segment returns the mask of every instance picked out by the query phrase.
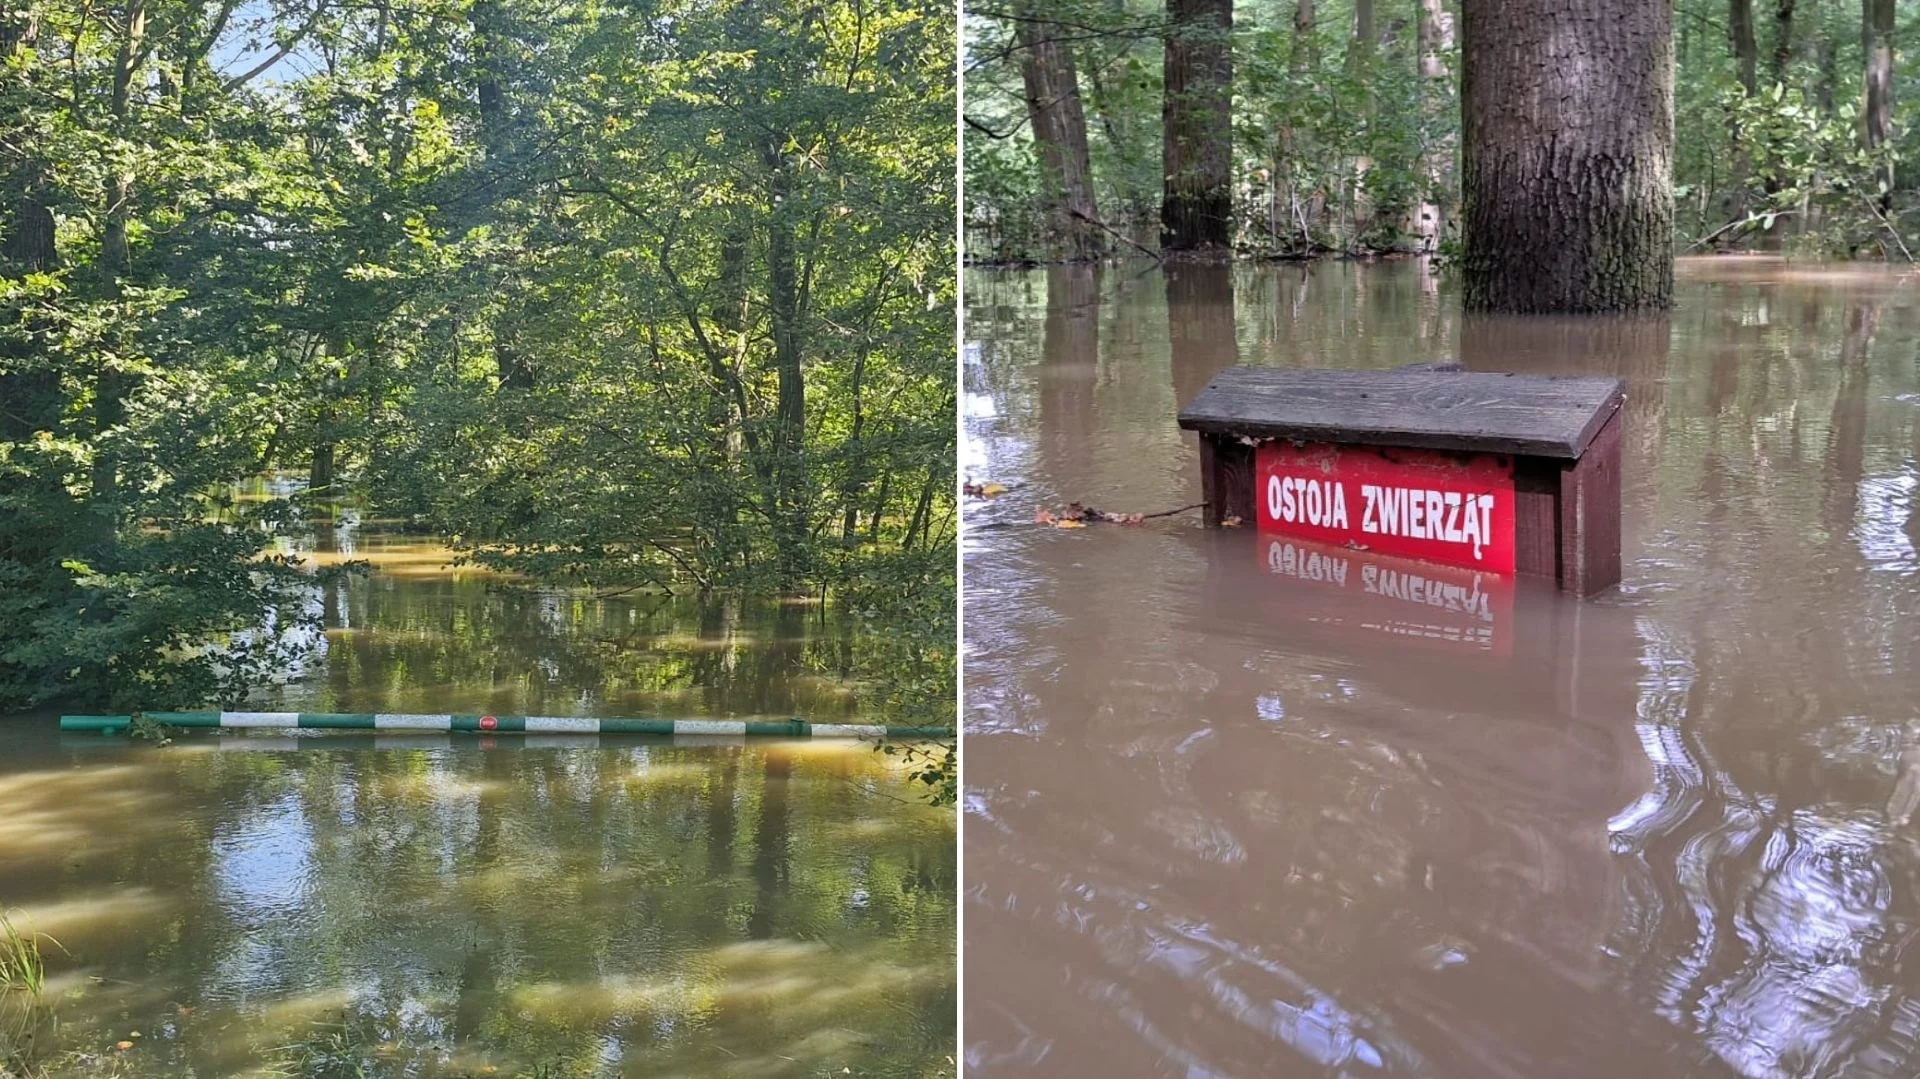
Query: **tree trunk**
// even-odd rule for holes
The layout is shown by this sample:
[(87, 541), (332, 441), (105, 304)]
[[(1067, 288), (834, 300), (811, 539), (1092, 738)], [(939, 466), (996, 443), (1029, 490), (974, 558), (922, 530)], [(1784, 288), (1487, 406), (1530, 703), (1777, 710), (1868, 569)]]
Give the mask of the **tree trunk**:
[[(122, 279), (132, 272), (128, 226), (134, 177), (124, 166), (116, 166), (108, 185), (107, 199), (102, 218), (101, 285), (105, 296), (117, 301), (122, 293)], [(128, 125), (131, 103), (131, 93), (144, 50), (147, 14), (144, 2), (127, 5), (115, 57), (109, 106), (110, 126), (118, 133)], [(135, 377), (121, 368), (103, 364), (97, 373), (92, 411), (96, 437), (126, 421), (126, 401), (135, 388)], [(118, 461), (110, 446), (97, 446), (91, 474), (93, 495), (112, 526), (117, 525)]]
[[(1889, 141), (1892, 131), (1894, 44), (1895, 0), (1862, 0), (1863, 8), (1862, 36), (1864, 61), (1864, 135), (1867, 148), (1877, 148)], [(1893, 179), (1890, 163), (1886, 180), (1887, 190), (1880, 195), (1880, 204), (1884, 210), (1889, 205)]]
[[(1756, 88), (1757, 47), (1753, 25), (1752, 0), (1729, 0), (1729, 41), (1743, 98), (1751, 100)], [(1731, 115), (1727, 118), (1729, 147), (1729, 186), (1725, 213), (1728, 218), (1744, 218), (1748, 215), (1750, 202), (1747, 189), (1750, 167), (1746, 136), (1737, 115)]]
[(323, 353), (340, 372), (323, 374), (317, 385), (317, 403), (313, 445), (310, 462), (308, 492), (316, 494), (329, 493), (336, 482), (340, 416), (340, 404), (349, 392), (351, 376), (347, 342), (344, 332), (337, 329), (328, 334)]
[(1099, 217), (1094, 199), (1084, 111), (1078, 88), (1078, 77), (1071, 45), (1056, 39), (1060, 28), (1048, 22), (1029, 20), (1018, 23), (1018, 37), (1023, 49), (1021, 65), (1028, 113), (1043, 172), (1044, 194), (1056, 255), (1072, 261), (1099, 258), (1104, 248), (1101, 234), (1094, 222)]
[(1162, 247), (1175, 252), (1228, 247), (1231, 229), (1231, 170), (1232, 0), (1168, 0), (1168, 28), (1164, 54)]
[(795, 588), (807, 575), (804, 460), (806, 411), (801, 334), (800, 272), (794, 245), (791, 176), (782, 152), (786, 139), (777, 135), (766, 142), (762, 155), (771, 175), (767, 248), (769, 326), (773, 345), (777, 390), (774, 431), (770, 446), (772, 487), (770, 514), (779, 561), (780, 587)]
[(1785, 86), (1793, 52), (1793, 23), (1796, 5), (1795, 0), (1777, 0), (1774, 14), (1775, 30), (1770, 66), (1771, 81)]
[(1752, 0), (1730, 0), (1729, 19), (1729, 33), (1740, 84), (1745, 94), (1750, 96), (1756, 88), (1757, 76), (1757, 47), (1753, 23)]
[[(1272, 181), (1270, 186), (1269, 229), (1276, 249), (1283, 252), (1291, 246), (1281, 238), (1292, 234), (1297, 216), (1298, 193), (1293, 183), (1293, 164), (1298, 159), (1300, 147), (1289, 116), (1277, 124), (1271, 166)], [(1288, 64), (1291, 86), (1297, 89), (1306, 84), (1306, 77), (1315, 60), (1312, 39), (1315, 23), (1314, 0), (1297, 0), (1293, 17), (1293, 36), (1290, 43)], [(1298, 238), (1302, 249), (1311, 243), (1310, 233), (1303, 224)]]
[[(511, 76), (509, 25), (499, 0), (476, 0), (469, 13), (473, 44), (479, 143), (488, 190), (496, 193), (511, 186), (505, 182), (514, 167), (513, 152), (516, 141), (515, 122), (508, 95)], [(524, 350), (519, 347), (517, 328), (522, 302), (517, 284), (510, 280), (501, 284), (502, 309), (492, 322), (493, 350), (501, 388), (530, 390), (536, 383), (536, 368)], [(494, 193), (484, 198), (474, 217), (475, 222), (493, 222), (500, 196)]]
[(1463, 160), (1465, 304), (1470, 311), (1597, 312), (1668, 307), (1671, 301), (1673, 274), (1672, 228), (1673, 65), (1670, 4), (1662, 0), (1481, 0), (1463, 0)]
[[(19, 277), (56, 268), (58, 259), (54, 215), (46, 193), (46, 178), (43, 164), (23, 154), (0, 158), (5, 167), (0, 173), (0, 205), (11, 205), (9, 218), (0, 220), (0, 276)], [(58, 371), (34, 355), (32, 345), (4, 344), (9, 363), (28, 362), (27, 369), (0, 373), (0, 441), (22, 441), (38, 430), (51, 430), (57, 422), (60, 403)], [(30, 9), (0, 13), (0, 66), (37, 43), (39, 24)], [(15, 318), (17, 313), (0, 308), (0, 317)]]
[[(1776, 0), (1774, 15), (1775, 31), (1769, 66), (1770, 82), (1775, 85), (1786, 86), (1793, 52), (1792, 29), (1796, 0)], [(1778, 168), (1769, 168), (1763, 177), (1762, 183), (1770, 206), (1783, 187)], [(1765, 234), (1766, 242), (1777, 246), (1782, 240), (1785, 226), (1805, 227), (1804, 210), (1802, 217), (1782, 221), (1782, 227), (1774, 229)], [(1779, 154), (1778, 140), (1769, 140), (1769, 156), (1777, 161)]]
[[(1445, 61), (1454, 44), (1454, 21), (1443, 0), (1419, 0), (1416, 29), (1423, 121), (1428, 133), (1443, 128), (1444, 118), (1452, 113), (1451, 76)], [(1416, 207), (1414, 229), (1420, 253), (1431, 254), (1437, 249), (1444, 227), (1445, 200), (1452, 187), (1451, 171), (1454, 143), (1450, 135), (1435, 138), (1425, 146), (1421, 170), (1426, 192)]]
[[(1375, 101), (1373, 86), (1378, 43), (1372, 0), (1355, 0), (1353, 31), (1343, 62), (1347, 78), (1365, 87), (1359, 122), (1362, 128), (1370, 128), (1374, 119)], [(1366, 190), (1367, 178), (1372, 169), (1372, 157), (1363, 151), (1354, 158), (1348, 174), (1347, 207), (1349, 213), (1348, 230), (1340, 245), (1348, 249), (1355, 248), (1372, 214)]]

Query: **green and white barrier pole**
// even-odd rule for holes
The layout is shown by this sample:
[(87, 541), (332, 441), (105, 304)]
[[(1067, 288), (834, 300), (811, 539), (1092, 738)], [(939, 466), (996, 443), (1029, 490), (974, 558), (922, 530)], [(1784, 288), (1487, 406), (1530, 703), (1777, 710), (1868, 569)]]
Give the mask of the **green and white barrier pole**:
[[(952, 739), (953, 728), (872, 724), (815, 723), (799, 720), (772, 720), (662, 719), (436, 714), (237, 712), (146, 712), (141, 715), (157, 723), (180, 728), (245, 729), (249, 728), (516, 733), (760, 736), (799, 738)], [(59, 730), (117, 733), (131, 726), (131, 715), (61, 715)]]

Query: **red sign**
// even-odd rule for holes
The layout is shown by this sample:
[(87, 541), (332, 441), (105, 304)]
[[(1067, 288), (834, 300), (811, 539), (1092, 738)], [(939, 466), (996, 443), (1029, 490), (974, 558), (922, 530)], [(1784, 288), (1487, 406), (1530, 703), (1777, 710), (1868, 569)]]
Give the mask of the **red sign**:
[(1421, 559), (1501, 573), (1512, 573), (1515, 565), (1514, 488), (1511, 457), (1455, 454), (1434, 451), (1274, 441), (1262, 444), (1256, 452), (1256, 501), (1259, 529), (1364, 551)]

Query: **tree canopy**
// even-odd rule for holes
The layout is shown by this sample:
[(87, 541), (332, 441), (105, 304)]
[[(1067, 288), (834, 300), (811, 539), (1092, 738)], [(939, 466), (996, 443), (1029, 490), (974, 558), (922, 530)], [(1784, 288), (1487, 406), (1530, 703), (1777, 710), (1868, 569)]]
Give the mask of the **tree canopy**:
[[(76, 699), (141, 708), (242, 693), (313, 611), (310, 574), (262, 553), (286, 517), (337, 495), (450, 537), (468, 556), (547, 580), (609, 589), (736, 590), (828, 595), (878, 625), (915, 628), (874, 646), (895, 707), (951, 707), (953, 576), (953, 24), (948, 7), (900, 2), (383, 0), (346, 6), (326, 0), (132, 0), (107, 6), (36, 0), (0, 13), (0, 381), (0, 707)], [(299, 498), (250, 505), (226, 494), (243, 476), (288, 469), (309, 479)]]

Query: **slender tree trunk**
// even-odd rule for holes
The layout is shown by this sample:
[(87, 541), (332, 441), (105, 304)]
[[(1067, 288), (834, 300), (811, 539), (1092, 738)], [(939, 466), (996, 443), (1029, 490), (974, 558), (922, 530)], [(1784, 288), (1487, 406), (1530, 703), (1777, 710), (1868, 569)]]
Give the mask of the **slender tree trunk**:
[[(499, 0), (476, 0), (469, 13), (473, 42), (478, 131), (484, 172), (491, 191), (500, 192), (514, 168), (515, 123), (507, 90), (512, 77), (510, 27)], [(493, 351), (502, 389), (531, 389), (536, 383), (536, 369), (529, 355), (519, 346), (517, 327), (520, 314), (520, 290), (511, 279), (502, 285), (502, 309), (492, 321)], [(493, 222), (499, 196), (485, 196), (473, 219), (477, 222)]]
[[(1453, 113), (1451, 74), (1445, 61), (1454, 44), (1454, 24), (1444, 0), (1419, 0), (1416, 30), (1423, 122), (1429, 136), (1443, 128), (1445, 118)], [(1445, 135), (1426, 142), (1421, 169), (1425, 192), (1417, 206), (1413, 230), (1421, 253), (1434, 253), (1444, 229), (1447, 197), (1452, 188), (1453, 137)]]
[(1775, 83), (1785, 86), (1793, 55), (1793, 26), (1797, 0), (1776, 0), (1774, 15), (1775, 31), (1770, 61), (1770, 78)]
[(1820, 34), (1816, 36), (1814, 50), (1817, 73), (1814, 88), (1814, 98), (1822, 116), (1830, 116), (1834, 113), (1835, 89), (1838, 82), (1837, 43), (1830, 35)]
[[(1300, 147), (1289, 117), (1283, 117), (1277, 125), (1271, 165), (1272, 175), (1269, 227), (1275, 247), (1283, 252), (1292, 245), (1282, 238), (1292, 234), (1298, 217), (1297, 207), (1299, 195), (1294, 183), (1294, 162), (1298, 160)], [(1296, 93), (1304, 86), (1315, 59), (1312, 40), (1315, 24), (1314, 0), (1296, 0), (1288, 65), (1291, 85)], [(1303, 226), (1298, 239), (1302, 248), (1311, 243), (1310, 232)]]
[[(17, 132), (20, 149), (5, 148), (14, 139), (0, 138), (0, 200), (0, 205), (12, 208), (7, 218), (0, 220), (0, 276), (16, 277), (55, 269), (58, 261), (54, 215), (46, 190), (45, 166), (24, 151), (30, 132), (16, 127), (10, 134)], [(51, 430), (59, 418), (59, 372), (33, 354), (30, 347), (8, 343), (0, 346), (8, 351), (9, 362), (41, 360), (27, 369), (0, 373), (0, 441), (21, 441), (39, 430)], [(31, 8), (0, 13), (0, 67), (37, 43), (39, 26)], [(16, 318), (16, 313), (0, 307), (0, 317)]]
[[(1895, 0), (1862, 0), (1863, 8), (1862, 34), (1864, 61), (1864, 136), (1867, 147), (1876, 149), (1889, 141), (1892, 133)], [(1883, 210), (1889, 207), (1893, 182), (1892, 167), (1889, 163), (1886, 178), (1886, 191), (1880, 195), (1880, 204)]]
[(1463, 159), (1465, 304), (1470, 311), (1593, 312), (1669, 307), (1673, 276), (1672, 229), (1673, 66), (1670, 4), (1665, 0), (1463, 0)]
[(776, 421), (771, 447), (773, 488), (771, 514), (783, 588), (796, 587), (806, 576), (805, 473), (804, 461), (806, 413), (805, 388), (802, 365), (800, 276), (793, 235), (791, 175), (782, 153), (784, 137), (777, 136), (766, 143), (763, 155), (771, 174), (767, 252), (769, 317), (777, 382)]
[[(1728, 20), (1729, 41), (1743, 98), (1751, 100), (1756, 88), (1757, 43), (1754, 34), (1752, 0), (1730, 0)], [(1744, 218), (1749, 211), (1748, 180), (1751, 171), (1746, 137), (1737, 114), (1727, 117), (1728, 129), (1730, 169), (1728, 195), (1725, 211), (1728, 218)]]
[(337, 328), (327, 335), (324, 354), (339, 370), (339, 374), (329, 373), (322, 377), (317, 388), (318, 402), (315, 417), (314, 442), (310, 459), (308, 491), (312, 493), (329, 493), (336, 481), (341, 401), (347, 396), (351, 380), (349, 348), (344, 331)]
[(1730, 0), (1729, 11), (1729, 34), (1739, 81), (1744, 93), (1750, 96), (1756, 90), (1757, 76), (1757, 45), (1754, 30), (1752, 0)]
[[(1776, 0), (1774, 15), (1775, 30), (1769, 64), (1770, 84), (1784, 86), (1788, 84), (1788, 71), (1793, 57), (1793, 21), (1796, 4), (1795, 0)], [(1769, 168), (1762, 177), (1763, 189), (1770, 205), (1782, 189), (1782, 183), (1777, 168)], [(1785, 227), (1805, 227), (1804, 208), (1801, 218), (1787, 219), (1778, 227), (1766, 234), (1769, 241), (1776, 244), (1780, 242)], [(1769, 141), (1769, 158), (1777, 162), (1779, 155), (1777, 141)]]
[[(1374, 119), (1375, 99), (1372, 89), (1378, 51), (1378, 44), (1372, 0), (1355, 0), (1353, 31), (1344, 62), (1347, 77), (1365, 87), (1360, 124), (1369, 127)], [(1348, 175), (1349, 188), (1346, 193), (1349, 212), (1348, 231), (1342, 246), (1353, 248), (1372, 213), (1366, 194), (1367, 178), (1372, 169), (1371, 154), (1363, 152), (1354, 158)]]
[(843, 508), (841, 535), (843, 545), (850, 547), (858, 544), (859, 500), (866, 487), (871, 466), (863, 439), (865, 420), (863, 392), (864, 373), (868, 354), (864, 349), (856, 359), (851, 378), (851, 426), (849, 435), (843, 447), (847, 462), (841, 493)]
[(1232, 0), (1168, 0), (1168, 28), (1164, 54), (1162, 247), (1176, 252), (1227, 248), (1231, 239), (1231, 172)]
[[(126, 168), (117, 166), (108, 184), (107, 201), (103, 208), (101, 283), (104, 295), (116, 301), (122, 296), (122, 280), (132, 271), (128, 228), (134, 177)], [(130, 3), (123, 12), (113, 70), (109, 108), (110, 125), (118, 132), (129, 123), (132, 90), (144, 52), (147, 12), (143, 2)], [(127, 397), (135, 390), (135, 377), (123, 369), (103, 364), (97, 374), (92, 412), (96, 436), (125, 422)], [(99, 448), (92, 469), (92, 492), (103, 512), (113, 517), (118, 489), (118, 459), (110, 448)]]
[(1103, 237), (1094, 222), (1098, 218), (1093, 189), (1084, 110), (1078, 87), (1078, 76), (1071, 44), (1058, 40), (1062, 30), (1051, 23), (1031, 20), (1019, 22), (1017, 33), (1022, 46), (1021, 64), (1028, 114), (1043, 173), (1044, 195), (1056, 255), (1073, 261), (1098, 258), (1104, 250)]

